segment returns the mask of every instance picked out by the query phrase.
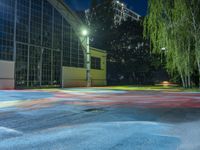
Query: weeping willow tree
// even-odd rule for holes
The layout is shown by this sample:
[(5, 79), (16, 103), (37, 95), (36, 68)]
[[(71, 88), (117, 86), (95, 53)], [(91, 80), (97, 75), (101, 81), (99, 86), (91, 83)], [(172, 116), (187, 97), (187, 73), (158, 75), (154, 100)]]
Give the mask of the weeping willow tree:
[[(189, 0), (172, 0), (168, 1), (164, 0), (149, 0), (148, 13), (145, 19), (144, 24), (144, 36), (150, 39), (152, 51), (155, 53), (164, 53), (161, 49), (165, 48), (166, 62), (166, 67), (168, 71), (172, 76), (178, 73), (181, 79), (182, 83), (184, 87), (191, 87), (191, 75), (194, 69), (194, 52), (197, 56), (193, 47), (194, 44), (193, 35), (191, 31), (191, 10), (188, 6)], [(191, 8), (194, 6), (190, 4)], [(199, 66), (200, 68), (200, 63)]]
[(200, 0), (188, 0), (186, 1), (188, 8), (188, 9), (190, 16), (189, 20), (190, 26), (190, 32), (191, 32), (194, 43), (194, 54), (196, 63), (198, 68), (199, 76), (199, 89), (200, 87), (200, 8), (199, 10), (200, 6)]

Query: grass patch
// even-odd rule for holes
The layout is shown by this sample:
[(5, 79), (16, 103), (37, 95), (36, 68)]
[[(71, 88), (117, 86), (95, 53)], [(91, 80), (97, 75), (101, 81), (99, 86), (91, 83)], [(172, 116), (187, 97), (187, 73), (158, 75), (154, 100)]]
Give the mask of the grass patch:
[(165, 91), (180, 92), (200, 92), (200, 89), (196, 88), (186, 89), (181, 87), (167, 86), (109, 86), (104, 88), (107, 88), (105, 89), (120, 90), (135, 91)]

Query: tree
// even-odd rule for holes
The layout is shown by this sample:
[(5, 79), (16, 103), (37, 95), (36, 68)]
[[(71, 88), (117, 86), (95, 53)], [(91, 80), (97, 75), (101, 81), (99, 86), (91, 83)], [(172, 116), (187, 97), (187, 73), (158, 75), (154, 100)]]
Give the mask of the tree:
[(194, 45), (195, 57), (198, 69), (199, 77), (199, 89), (200, 87), (200, 8), (199, 10), (200, 6), (200, 1), (198, 0), (187, 0), (186, 3), (188, 7), (190, 16), (189, 20), (190, 24), (190, 31), (193, 38), (194, 43), (195, 43)]
[[(168, 50), (165, 52), (166, 58), (166, 67), (168, 71), (171, 75), (178, 73), (181, 79), (182, 83), (184, 87), (191, 87), (191, 77), (194, 72), (195, 68), (194, 61), (195, 59), (198, 65), (199, 57), (199, 50), (193, 47), (200, 47), (196, 45), (199, 43), (195, 40), (193, 31), (196, 31), (195, 36), (199, 35), (197, 30), (193, 30), (191, 23), (194, 24), (194, 20), (199, 20), (197, 13), (200, 10), (193, 8), (200, 2), (197, 0), (193, 0), (191, 4), (190, 4), (189, 0), (174, 0), (170, 1), (156, 0), (149, 0), (148, 14), (145, 19), (144, 25), (145, 31), (144, 29), (144, 34), (146, 38), (150, 38), (152, 50), (156, 53), (162, 53), (161, 49), (164, 47)], [(192, 14), (195, 14), (195, 19), (192, 19)], [(196, 26), (200, 24), (195, 22)], [(194, 55), (196, 58), (194, 59)]]
[(110, 82), (117, 82), (115, 83), (119, 84), (120, 79), (122, 84), (149, 84), (154, 81), (152, 81), (152, 73), (156, 70), (154, 65), (159, 65), (162, 63), (154, 63), (158, 58), (151, 54), (150, 51), (149, 46), (149, 42), (143, 39), (143, 30), (142, 21), (128, 20), (123, 22), (122, 23), (122, 24), (113, 29), (115, 30), (114, 31), (113, 38), (111, 42), (111, 50), (108, 54), (108, 62), (109, 66), (108, 67), (108, 71), (110, 79), (109, 78)]
[(150, 74), (155, 70), (155, 65), (161, 67), (158, 65), (162, 64), (156, 60), (160, 59), (154, 55), (150, 54), (149, 47), (149, 42), (143, 39), (143, 31), (142, 20), (140, 21), (128, 20), (121, 23), (123, 24), (116, 26), (114, 23), (114, 12), (112, 0), (102, 0), (96, 6), (96, 1), (92, 1), (91, 8), (88, 19), (89, 24), (91, 31), (91, 40), (92, 38), (91, 45), (93, 46), (107, 51), (108, 55), (107, 54), (108, 58), (107, 62), (108, 66), (107, 72), (109, 81), (119, 84), (120, 81), (126, 84), (130, 84), (134, 83), (135, 84), (144, 83), (146, 84), (151, 82), (151, 78)]
[[(91, 45), (101, 49), (108, 50), (110, 49), (110, 39), (112, 36), (112, 29), (114, 21), (113, 22), (114, 17), (114, 13), (112, 7), (112, 0), (103, 0), (99, 2), (94, 2), (94, 0), (91, 4), (92, 9), (91, 9), (89, 14), (88, 15), (88, 20), (91, 33), (91, 37), (92, 41), (91, 40)], [(99, 4), (95, 6), (95, 3)]]

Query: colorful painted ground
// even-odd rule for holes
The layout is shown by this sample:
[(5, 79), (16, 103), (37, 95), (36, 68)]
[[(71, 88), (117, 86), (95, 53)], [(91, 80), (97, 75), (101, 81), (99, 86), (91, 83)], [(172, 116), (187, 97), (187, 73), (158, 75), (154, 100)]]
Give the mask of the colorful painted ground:
[(137, 150), (200, 150), (200, 141), (200, 92), (196, 91), (186, 91), (182, 89), (172, 88), (167, 87), (163, 88), (157, 87), (137, 87), (125, 86), (123, 87), (85, 88), (59, 89), (18, 90), (4, 90), (0, 91), (0, 149), (5, 150), (47, 150)]

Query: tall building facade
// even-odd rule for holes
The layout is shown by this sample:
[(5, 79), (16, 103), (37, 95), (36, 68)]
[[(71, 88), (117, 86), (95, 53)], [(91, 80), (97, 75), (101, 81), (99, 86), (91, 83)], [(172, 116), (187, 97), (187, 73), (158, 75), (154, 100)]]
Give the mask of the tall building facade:
[[(85, 70), (85, 47), (84, 38), (79, 35), (81, 24), (77, 16), (60, 0), (1, 0), (0, 3), (0, 88), (5, 88), (44, 87), (59, 87), (64, 85), (71, 86), (64, 82), (64, 77), (71, 73), (67, 71), (70, 68), (80, 69)], [(82, 82), (85, 82), (85, 77), (81, 77)], [(79, 85), (85, 85), (83, 83)]]
[(113, 0), (114, 17), (114, 24), (116, 25), (120, 25), (122, 21), (127, 21), (125, 20), (130, 19), (134, 20), (139, 21), (141, 16), (132, 10), (128, 8), (126, 4), (121, 2), (118, 0)]
[[(114, 14), (114, 19), (113, 17), (114, 22), (114, 26), (115, 24), (116, 26), (121, 24), (123, 22), (121, 21), (126, 21), (128, 19), (139, 21), (141, 17), (139, 14), (128, 8), (126, 4), (122, 2), (121, 2), (118, 0), (113, 0), (112, 2), (112, 6), (111, 6), (113, 10)], [(90, 23), (90, 9), (86, 9), (88, 10), (85, 10), (86, 21), (89, 25)], [(103, 5), (98, 3), (97, 8), (101, 5)], [(104, 2), (103, 4), (104, 5)]]

